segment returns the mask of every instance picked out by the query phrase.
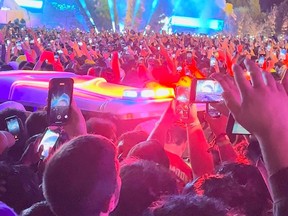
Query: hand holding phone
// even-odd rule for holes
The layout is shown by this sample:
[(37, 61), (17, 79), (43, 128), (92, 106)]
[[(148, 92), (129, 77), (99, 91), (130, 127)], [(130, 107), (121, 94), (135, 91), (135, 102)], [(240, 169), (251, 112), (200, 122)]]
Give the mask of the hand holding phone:
[(48, 103), (48, 119), (49, 125), (56, 125), (60, 126), (65, 124), (68, 122), (70, 115), (71, 104), (73, 93), (73, 86), (74, 82), (72, 78), (54, 78), (49, 81)]
[(14, 136), (15, 140), (18, 140), (19, 136), (21, 133), (23, 129), (23, 124), (21, 120), (22, 119), (20, 119), (16, 116), (13, 116), (9, 117), (5, 119), (7, 130), (10, 133)]
[(178, 86), (176, 89), (176, 98), (175, 96), (176, 102), (175, 111), (177, 115), (178, 115), (180, 120), (187, 120), (189, 117), (189, 113), (190, 95), (190, 91), (191, 91), (190, 87)]
[(42, 159), (46, 159), (48, 157), (49, 153), (53, 147), (54, 149), (56, 145), (59, 141), (60, 136), (60, 132), (59, 131), (55, 131), (48, 128), (47, 128), (44, 133), (38, 146), (38, 153), (42, 147), (41, 156)]

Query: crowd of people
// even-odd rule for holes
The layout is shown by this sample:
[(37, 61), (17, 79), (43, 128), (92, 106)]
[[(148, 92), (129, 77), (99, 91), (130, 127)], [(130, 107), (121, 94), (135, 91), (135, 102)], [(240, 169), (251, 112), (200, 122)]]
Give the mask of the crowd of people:
[[(249, 216), (288, 215), (288, 175), (287, 171), (288, 161), (286, 154), (288, 150), (287, 124), (288, 116), (288, 78), (286, 70), (288, 64), (286, 52), (288, 47), (287, 38), (278, 37), (217, 35), (213, 36), (182, 33), (176, 34), (156, 33), (152, 31), (136, 32), (129, 30), (119, 33), (105, 31), (97, 33), (92, 29), (88, 32), (83, 32), (77, 29), (69, 32), (62, 29), (49, 30), (44, 28), (30, 29), (9, 22), (0, 32), (1, 54), (1, 71), (14, 70), (65, 71), (85, 76), (104, 77), (108, 82), (138, 87), (144, 87), (152, 83), (172, 87), (187, 85), (195, 78), (212, 78), (218, 81), (224, 90), (223, 95), (224, 101), (212, 105), (222, 114), (217, 119), (202, 111), (198, 111), (194, 103), (189, 104), (187, 118), (182, 118), (176, 110), (177, 102), (173, 99), (159, 119), (148, 119), (125, 131), (119, 129), (124, 127), (111, 115), (102, 116), (84, 113), (78, 108), (76, 102), (72, 100), (70, 117), (67, 123), (59, 128), (49, 125), (46, 110), (27, 111), (29, 109), (16, 101), (7, 101), (0, 104), (0, 215), (45, 216), (142, 216), (173, 216), (177, 215), (214, 216), (242, 215)], [(250, 132), (250, 136), (239, 135), (233, 142), (225, 131), (229, 113), (244, 127)], [(48, 157), (43, 157), (42, 138), (47, 129), (59, 132), (60, 137), (55, 145), (49, 149)], [(17, 135), (7, 132), (7, 118), (16, 117), (20, 128)]]

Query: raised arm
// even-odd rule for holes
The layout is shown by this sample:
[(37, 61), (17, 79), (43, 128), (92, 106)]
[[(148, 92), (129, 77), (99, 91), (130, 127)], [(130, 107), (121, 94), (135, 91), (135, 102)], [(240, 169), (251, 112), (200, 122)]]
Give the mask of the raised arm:
[(266, 72), (263, 72), (251, 61), (247, 59), (245, 63), (248, 70), (251, 74), (252, 86), (246, 78), (240, 66), (234, 65), (233, 69), (235, 76), (235, 80), (238, 88), (235, 88), (233, 82), (225, 77), (218, 77), (216, 78), (221, 84), (224, 90), (223, 96), (228, 107), (238, 122), (253, 134), (256, 136), (259, 142), (265, 165), (270, 177), (270, 181), (275, 210), (274, 215), (287, 215), (288, 211), (287, 207), (288, 203), (288, 189), (287, 185), (288, 179), (288, 159), (287, 155), (288, 149), (288, 127), (287, 123), (288, 117), (288, 97), (284, 87), (286, 87), (286, 81), (284, 81), (284, 86), (274, 80), (271, 74)]
[(208, 152), (209, 146), (204, 134), (204, 132), (197, 116), (197, 111), (196, 104), (192, 104), (190, 108), (190, 113), (189, 122), (186, 129), (187, 131), (188, 142), (189, 148), (189, 154), (193, 175), (193, 177), (196, 178), (205, 174), (210, 174), (214, 173), (214, 166), (212, 157), (211, 153)]

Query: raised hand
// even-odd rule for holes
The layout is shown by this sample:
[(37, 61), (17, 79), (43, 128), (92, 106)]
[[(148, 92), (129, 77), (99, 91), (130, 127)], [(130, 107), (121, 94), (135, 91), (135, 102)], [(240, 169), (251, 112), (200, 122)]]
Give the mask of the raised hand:
[(288, 145), (287, 146), (288, 136), (287, 132), (288, 128), (287, 122), (288, 118), (288, 97), (283, 85), (275, 81), (271, 74), (266, 72), (262, 72), (261, 69), (250, 60), (246, 60), (245, 62), (247, 70), (251, 73), (252, 86), (246, 78), (245, 79), (244, 73), (240, 66), (234, 65), (233, 69), (237, 86), (237, 89), (233, 84), (233, 82), (226, 77), (217, 76), (213, 77), (220, 82), (224, 90), (223, 96), (228, 107), (238, 122), (257, 137), (260, 144), (268, 172), (271, 175), (283, 168), (288, 167), (288, 161), (287, 157)]

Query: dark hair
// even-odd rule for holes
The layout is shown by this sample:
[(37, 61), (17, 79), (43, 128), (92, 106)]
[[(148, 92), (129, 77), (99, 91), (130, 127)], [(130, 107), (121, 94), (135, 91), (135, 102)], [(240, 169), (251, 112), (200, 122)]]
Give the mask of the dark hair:
[[(202, 194), (206, 196), (218, 199), (227, 205), (236, 210), (240, 213), (244, 214), (248, 216), (261, 215), (264, 213), (264, 210), (268, 210), (271, 206), (267, 209), (267, 199), (264, 203), (263, 201), (251, 186), (247, 185), (243, 185), (239, 184), (235, 178), (231, 175), (221, 175), (206, 175), (201, 177), (195, 181), (192, 188), (198, 194)], [(190, 192), (186, 189), (184, 189), (184, 193)]]
[(149, 141), (144, 141), (140, 143), (139, 143), (132, 148), (128, 154), (127, 157), (133, 157), (145, 160), (153, 161), (169, 169), (170, 164), (169, 159), (164, 149), (160, 143), (156, 140), (147, 140)]
[(117, 165), (115, 160), (116, 156), (116, 149), (112, 142), (102, 136), (90, 135), (86, 135), (75, 138), (71, 140), (60, 148), (49, 161), (44, 172), (43, 183), (44, 194), (52, 211), (58, 216), (77, 216), (82, 215), (84, 216), (100, 214), (100, 212), (108, 212), (109, 202), (117, 187)]
[(153, 211), (152, 215), (155, 216), (189, 216), (224, 216), (227, 214), (227, 210), (225, 205), (219, 201), (215, 199), (204, 196), (181, 195), (177, 195), (179, 196), (174, 196), (168, 197), (164, 200), (163, 201), (162, 205), (157, 206)]
[(142, 131), (130, 131), (123, 133), (118, 139), (117, 145), (118, 149), (118, 155), (121, 156), (122, 159), (126, 158), (128, 154), (132, 147), (141, 142), (147, 140), (148, 136), (148, 135), (146, 132)]
[(0, 179), (6, 181), (5, 187), (6, 191), (1, 196), (1, 200), (14, 209), (18, 213), (19, 213), (26, 208), (30, 207), (34, 203), (39, 201), (43, 199), (41, 189), (40, 191), (39, 186), (40, 182), (37, 176), (30, 168), (23, 165), (10, 165), (2, 161), (0, 164)]
[[(247, 215), (259, 215), (263, 212), (272, 208), (271, 203), (272, 203), (272, 199), (269, 192), (264, 180), (259, 170), (254, 166), (245, 164), (235, 163), (227, 163), (222, 165), (217, 173), (231, 176), (241, 186), (245, 187), (247, 194), (247, 200), (251, 200), (251, 202), (247, 202)], [(259, 204), (254, 205), (256, 201)]]
[(168, 170), (161, 166), (151, 161), (139, 160), (134, 161), (130, 162), (129, 159), (122, 167), (121, 165), (120, 175), (122, 183), (119, 202), (115, 210), (113, 211), (112, 216), (130, 216), (141, 215), (144, 210), (149, 207), (151, 203), (159, 199), (161, 196), (166, 195), (177, 194), (177, 190), (176, 181), (174, 177)]
[(21, 212), (20, 216), (55, 216), (52, 211), (51, 211), (47, 202), (48, 201), (42, 201), (34, 204), (30, 207), (26, 209)]
[(27, 131), (28, 138), (29, 137), (31, 137), (37, 134), (43, 133), (48, 126), (47, 116), (47, 112), (45, 111), (37, 111), (32, 113), (31, 113), (29, 117), (27, 118), (25, 123)]
[(116, 136), (113, 124), (112, 122), (106, 119), (102, 118), (92, 117), (86, 121), (87, 131), (88, 134), (94, 134), (101, 135), (113, 141), (114, 142), (116, 142)]

